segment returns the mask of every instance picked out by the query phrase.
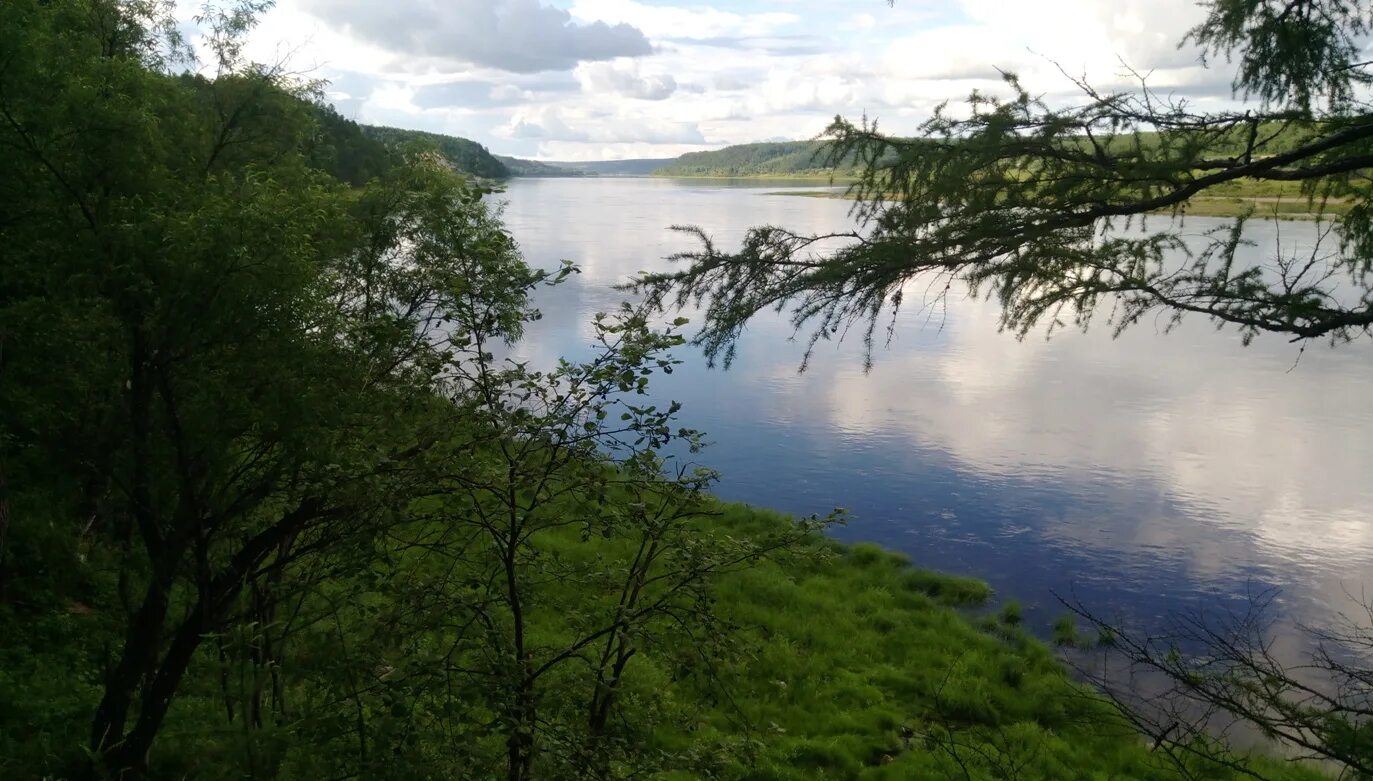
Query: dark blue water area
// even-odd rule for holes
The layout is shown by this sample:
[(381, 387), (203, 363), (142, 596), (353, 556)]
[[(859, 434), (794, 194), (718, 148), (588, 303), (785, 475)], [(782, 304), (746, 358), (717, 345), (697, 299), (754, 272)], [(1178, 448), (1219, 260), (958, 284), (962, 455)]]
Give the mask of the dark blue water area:
[[(852, 521), (832, 532), (839, 540), (875, 542), (909, 556), (916, 565), (987, 580), (1001, 599), (1021, 601), (1031, 625), (1043, 631), (1064, 610), (1055, 595), (1075, 600), (1099, 614), (1150, 629), (1180, 612), (1242, 610), (1251, 594), (1276, 587), (1280, 617), (1290, 624), (1322, 624), (1347, 608), (1373, 572), (1373, 355), (1367, 345), (1297, 347), (1281, 339), (1260, 339), (1245, 348), (1238, 334), (1193, 320), (1168, 333), (1164, 321), (1146, 322), (1114, 339), (1108, 326), (1018, 339), (999, 331), (995, 304), (956, 295), (908, 307), (868, 372), (859, 340), (820, 344), (804, 374), (798, 372), (805, 349), (783, 317), (761, 316), (743, 337), (732, 369), (709, 368), (694, 347), (677, 351), (683, 365), (652, 380), (652, 399), (682, 402), (681, 424), (706, 431), (712, 446), (692, 458), (720, 472), (719, 496), (802, 515), (846, 508)], [(846, 202), (774, 194), (777, 184), (635, 179), (517, 181), (508, 188), (505, 217), (530, 263), (547, 268), (567, 258), (583, 273), (535, 299), (544, 315), (516, 350), (535, 365), (590, 355), (592, 315), (613, 309), (627, 296), (613, 287), (692, 243), (668, 226), (698, 223), (728, 247), (751, 225), (776, 224), (818, 232), (850, 227)], [(1310, 240), (1309, 225), (1256, 225), (1253, 253)], [(1201, 234), (1219, 223), (1197, 220), (1187, 228)]]
[[(1120, 518), (1178, 517), (1190, 513), (1147, 477), (985, 474), (962, 466), (948, 453), (930, 445), (914, 447), (890, 437), (865, 437), (858, 441), (834, 441), (832, 432), (754, 417), (755, 399), (734, 399), (722, 404), (698, 377), (690, 377), (670, 397), (683, 403), (688, 420), (692, 411), (715, 406), (709, 417), (713, 446), (696, 458), (722, 473), (717, 495), (804, 516), (843, 507), (853, 518), (831, 534), (842, 541), (879, 543), (909, 556), (915, 564), (947, 572), (974, 575), (990, 583), (1001, 598), (1021, 600), (1027, 620), (1041, 631), (1066, 611), (1059, 598), (1078, 601), (1096, 611), (1146, 625), (1157, 625), (1167, 616), (1199, 608), (1242, 608), (1250, 593), (1282, 583), (1269, 565), (1248, 559), (1223, 575), (1194, 579), (1172, 549), (1141, 546), (1116, 551), (1109, 544)], [(1063, 540), (1047, 526), (1069, 523), (1078, 536)], [(1082, 545), (1087, 536), (1097, 537), (1098, 545)]]

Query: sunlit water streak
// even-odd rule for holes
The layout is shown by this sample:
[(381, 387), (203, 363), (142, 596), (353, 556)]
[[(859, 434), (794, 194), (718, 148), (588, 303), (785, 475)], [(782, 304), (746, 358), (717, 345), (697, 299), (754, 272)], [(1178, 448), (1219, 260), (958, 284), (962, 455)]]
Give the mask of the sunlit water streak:
[[(1194, 318), (1166, 336), (1159, 322), (1147, 321), (1113, 340), (1108, 327), (1017, 339), (997, 330), (997, 309), (991, 303), (952, 297), (932, 311), (911, 307), (900, 317), (895, 339), (865, 374), (859, 341), (822, 345), (805, 375), (796, 373), (804, 350), (781, 317), (760, 317), (743, 339), (734, 369), (710, 370), (695, 350), (682, 350), (683, 368), (654, 380), (654, 396), (684, 402), (683, 423), (707, 431), (713, 444), (701, 460), (723, 472), (719, 495), (797, 513), (851, 509), (855, 522), (835, 534), (846, 540), (871, 540), (903, 552), (920, 565), (986, 578), (1004, 598), (1020, 599), (1039, 626), (1060, 612), (1053, 593), (1072, 594), (1100, 611), (1149, 626), (1177, 608), (1236, 604), (1255, 587), (1281, 587), (1287, 619), (1320, 624), (1362, 589), (1373, 568), (1373, 352), (1369, 344), (1299, 349), (1277, 336), (1243, 347), (1237, 334)], [(547, 268), (566, 258), (580, 265), (583, 274), (537, 298), (545, 318), (531, 328), (518, 352), (539, 363), (588, 353), (593, 313), (613, 309), (625, 297), (612, 286), (692, 243), (668, 227), (683, 222), (703, 226), (728, 248), (752, 225), (775, 224), (816, 232), (849, 228), (848, 202), (766, 194), (782, 186), (650, 179), (515, 180), (506, 194), (506, 219), (531, 263)], [(1255, 253), (1270, 252), (1278, 238), (1299, 243), (1312, 235), (1309, 223), (1259, 223), (1250, 228)], [(1199, 234), (1221, 222), (1193, 218), (1187, 230)]]

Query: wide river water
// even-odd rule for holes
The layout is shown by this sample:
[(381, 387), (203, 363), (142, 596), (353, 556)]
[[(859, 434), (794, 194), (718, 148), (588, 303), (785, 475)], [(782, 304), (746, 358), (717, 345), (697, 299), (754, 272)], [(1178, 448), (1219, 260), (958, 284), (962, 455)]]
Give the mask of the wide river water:
[[(683, 401), (682, 424), (705, 430), (713, 444), (698, 459), (722, 472), (718, 495), (804, 515), (847, 507), (854, 520), (834, 533), (847, 541), (873, 541), (908, 555), (917, 565), (986, 579), (1003, 599), (1018, 599), (1039, 628), (1062, 611), (1054, 595), (1074, 596), (1098, 612), (1148, 626), (1180, 608), (1237, 606), (1256, 589), (1281, 588), (1279, 608), (1289, 622), (1326, 623), (1373, 580), (1373, 345), (1298, 347), (1279, 337), (1261, 337), (1245, 348), (1237, 333), (1194, 318), (1169, 334), (1149, 320), (1113, 339), (1109, 327), (1033, 334), (1022, 341), (998, 330), (995, 304), (955, 295), (933, 311), (909, 304), (889, 345), (865, 374), (859, 340), (821, 345), (806, 373), (797, 373), (803, 349), (781, 317), (761, 317), (749, 328), (731, 370), (709, 369), (695, 349), (679, 350), (686, 365), (653, 381), (654, 397)], [(589, 355), (592, 314), (613, 309), (626, 295), (612, 288), (641, 270), (664, 268), (665, 256), (693, 245), (670, 225), (699, 224), (730, 248), (750, 225), (775, 224), (803, 231), (843, 230), (850, 225), (846, 201), (769, 194), (787, 185), (693, 180), (608, 178), (514, 180), (504, 195), (506, 220), (531, 264), (546, 268), (568, 258), (583, 272), (536, 299), (545, 316), (517, 349), (537, 363)], [(1252, 224), (1253, 254), (1311, 241), (1311, 223)], [(1220, 221), (1194, 218), (1185, 229), (1198, 234)]]

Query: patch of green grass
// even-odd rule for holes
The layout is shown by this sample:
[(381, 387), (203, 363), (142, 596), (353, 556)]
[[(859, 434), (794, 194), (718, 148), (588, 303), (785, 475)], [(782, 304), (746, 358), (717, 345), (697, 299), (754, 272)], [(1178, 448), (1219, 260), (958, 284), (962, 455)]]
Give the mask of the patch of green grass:
[[(1018, 609), (1007, 604), (999, 621), (975, 622), (954, 607), (982, 605), (992, 590), (979, 581), (914, 569), (904, 557), (868, 544), (845, 546), (818, 539), (809, 555), (767, 562), (727, 577), (717, 587), (718, 608), (733, 626), (745, 652), (718, 676), (728, 701), (689, 686), (673, 695), (694, 717), (686, 730), (660, 730), (657, 737), (666, 746), (694, 745), (699, 753), (719, 749), (715, 777), (733, 779), (1002, 779), (1014, 763), (1019, 779), (1174, 779), (1180, 776), (1147, 748), (1098, 696), (1074, 682), (1053, 652), (1018, 626)], [(783, 520), (776, 514), (730, 504), (716, 523), (741, 534)], [(1286, 779), (1321, 779), (1316, 772), (1292, 766)], [(726, 750), (748, 740), (749, 754)]]

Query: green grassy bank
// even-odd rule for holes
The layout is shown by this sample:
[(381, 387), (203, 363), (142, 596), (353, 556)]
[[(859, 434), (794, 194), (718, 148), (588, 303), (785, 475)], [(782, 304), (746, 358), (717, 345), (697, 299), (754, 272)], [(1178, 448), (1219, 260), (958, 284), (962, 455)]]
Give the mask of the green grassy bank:
[[(691, 663), (701, 649), (688, 643), (639, 658), (624, 681), (625, 733), (660, 760), (640, 777), (664, 779), (885, 779), (1158, 780), (1184, 778), (1129, 730), (1100, 698), (1073, 681), (1052, 650), (1019, 627), (1014, 610), (995, 615), (978, 611), (992, 595), (981, 581), (913, 569), (904, 558), (871, 545), (844, 545), (818, 535), (800, 549), (722, 577), (712, 589), (713, 607), (729, 645), (705, 667)], [(224, 720), (221, 690), (243, 686), (242, 671), (221, 665), (214, 652), (203, 653), (173, 711), (152, 764), (159, 778), (242, 778), (245, 749), (272, 772), (253, 777), (321, 778), (330, 768), (330, 731), (365, 718), (375, 734), (413, 722), (415, 705), (381, 684), (427, 653), (425, 646), (391, 645), (362, 667), (387, 670), (365, 686), (352, 678), (324, 675), (367, 651), (367, 637), (385, 633), (387, 617), (403, 606), (393, 584), (363, 576), (339, 582), (325, 591), (347, 606), (300, 635), (278, 664), (282, 688), (298, 715), (252, 729)], [(0, 774), (13, 778), (61, 777), (61, 759), (82, 743), (84, 720), (99, 692), (87, 661), (109, 639), (108, 594), (89, 603), (70, 601), (45, 606), (0, 604), (0, 633), (11, 640), (0, 653)], [(373, 777), (427, 778), (429, 771), (409, 770), (400, 749), (463, 752), (462, 740), (499, 750), (496, 736), (434, 732), (405, 737)], [(551, 583), (535, 623), (542, 638), (553, 641), (578, 619), (567, 607), (603, 599), (590, 583)], [(718, 540), (769, 535), (791, 523), (779, 514), (731, 503), (703, 522)], [(618, 540), (589, 541), (566, 535), (546, 537), (540, 544), (544, 556), (611, 560), (628, 553)], [(1281, 771), (1293, 781), (1322, 777), (1296, 766)], [(1191, 777), (1221, 779), (1245, 777), (1239, 772)]]
[[(1072, 681), (1053, 651), (1019, 626), (1015, 610), (997, 616), (977, 611), (992, 595), (981, 581), (912, 568), (905, 558), (869, 544), (847, 545), (817, 538), (813, 556), (768, 563), (728, 577), (719, 585), (720, 608), (736, 627), (747, 652), (721, 678), (733, 701), (706, 708), (690, 731), (666, 730), (659, 735), (665, 745), (723, 746), (743, 740), (753, 743), (752, 765), (735, 758), (721, 763), (714, 777), (748, 779), (1117, 779), (1170, 779), (1181, 777), (1148, 749), (1098, 696)], [(720, 521), (731, 533), (753, 534), (783, 522), (781, 515), (731, 504)], [(689, 688), (674, 695), (687, 704), (709, 695)], [(1321, 777), (1293, 768), (1292, 779)], [(668, 777), (684, 779), (702, 776), (682, 772)]]

